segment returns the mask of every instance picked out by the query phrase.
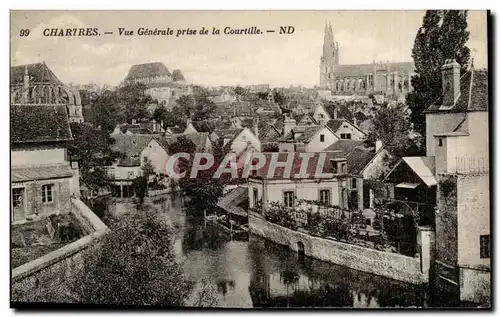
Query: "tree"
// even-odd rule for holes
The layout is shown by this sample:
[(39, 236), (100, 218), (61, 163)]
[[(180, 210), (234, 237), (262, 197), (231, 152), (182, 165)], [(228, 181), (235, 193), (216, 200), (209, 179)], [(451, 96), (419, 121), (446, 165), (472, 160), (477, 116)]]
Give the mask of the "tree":
[(405, 116), (402, 109), (402, 105), (398, 105), (394, 107), (387, 108), (383, 107), (378, 110), (373, 120), (373, 129), (369, 134), (368, 139), (373, 142), (377, 140), (381, 140), (386, 149), (397, 158), (414, 155), (418, 154), (419, 150), (409, 137), (410, 127), (411, 126), (409, 121)]
[(133, 119), (140, 121), (149, 119), (150, 115), (148, 110), (147, 105), (153, 103), (153, 99), (148, 95), (145, 94), (146, 86), (141, 83), (133, 83), (120, 87), (117, 91), (118, 97), (118, 101), (124, 108), (125, 118), (128, 123), (131, 123)]
[(427, 10), (423, 20), (423, 24), (419, 29), (416, 36), (412, 53), (412, 57), (414, 61), (416, 70), (416, 74), (411, 80), (413, 91), (408, 93), (406, 100), (412, 112), (410, 117), (416, 131), (425, 136), (425, 116), (423, 112), (426, 108), (436, 101), (442, 94), (442, 87), (441, 68), (445, 63), (446, 59), (455, 59), (461, 66), (461, 76), (467, 71), (469, 62), (470, 51), (466, 44), (469, 38), (469, 33), (467, 30), (467, 11), (447, 10)]
[(245, 95), (246, 91), (244, 88), (238, 85), (239, 86), (236, 86), (234, 90), (235, 94), (240, 95), (238, 96), (242, 96)]
[(274, 91), (274, 96), (273, 96), (275, 103), (281, 106), (285, 105), (286, 103), (286, 98), (282, 92), (277, 90)]
[(140, 210), (123, 216), (91, 251), (84, 257), (83, 268), (76, 287), (76, 292), (83, 303), (121, 305), (143, 305), (184, 306), (191, 293), (193, 284), (186, 279), (181, 266), (177, 261), (172, 246), (172, 229), (155, 208), (148, 206)]
[(120, 106), (116, 92), (113, 92), (109, 90), (103, 90), (101, 93), (96, 95), (92, 102), (91, 111), (92, 116), (86, 119), (96, 127), (101, 127), (105, 131), (109, 133), (113, 131), (117, 124), (121, 123), (125, 120), (125, 116), (124, 109)]
[(106, 172), (101, 168), (112, 164), (114, 160), (123, 157), (123, 154), (114, 151), (110, 148), (114, 141), (106, 131), (94, 127), (88, 123), (71, 123), (71, 129), (73, 137), (73, 141), (69, 145), (68, 150), (71, 160), (75, 160), (79, 162), (80, 180), (88, 187), (95, 190), (109, 185), (106, 179)]

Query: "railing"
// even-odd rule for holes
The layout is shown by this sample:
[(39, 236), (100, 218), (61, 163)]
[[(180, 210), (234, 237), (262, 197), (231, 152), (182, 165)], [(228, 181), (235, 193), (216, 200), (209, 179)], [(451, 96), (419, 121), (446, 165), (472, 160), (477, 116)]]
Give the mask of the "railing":
[(455, 171), (448, 171), (452, 172), (464, 174), (478, 174), (489, 173), (489, 157), (457, 157), (456, 160)]

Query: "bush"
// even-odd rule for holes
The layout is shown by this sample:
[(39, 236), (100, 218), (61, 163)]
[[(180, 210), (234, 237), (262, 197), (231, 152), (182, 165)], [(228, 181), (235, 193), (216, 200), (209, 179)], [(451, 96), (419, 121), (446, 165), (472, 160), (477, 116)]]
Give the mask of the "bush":
[(176, 260), (171, 244), (172, 230), (155, 209), (146, 207), (136, 212), (122, 217), (102, 239), (92, 252), (85, 257), (83, 270), (81, 273), (76, 291), (82, 302), (96, 304), (142, 305), (183, 306), (192, 289), (192, 284), (184, 276), (181, 266)]

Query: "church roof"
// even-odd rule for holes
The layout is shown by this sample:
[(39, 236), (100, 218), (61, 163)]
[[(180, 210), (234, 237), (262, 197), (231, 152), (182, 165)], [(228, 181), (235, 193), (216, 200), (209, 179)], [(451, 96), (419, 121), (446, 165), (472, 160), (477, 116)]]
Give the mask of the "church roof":
[(152, 63), (148, 63), (133, 65), (130, 69), (125, 79), (126, 81), (131, 79), (148, 77), (161, 76), (166, 75), (171, 76), (171, 74), (167, 68), (163, 63), (159, 62), (154, 62)]
[[(484, 69), (478, 70), (473, 69), (466, 72), (460, 79), (460, 95), (454, 105), (443, 105), (442, 104), (442, 96), (435, 102), (424, 111), (426, 112), (438, 112), (442, 111), (451, 112), (478, 111), (488, 111), (488, 70)], [(440, 109), (442, 105), (445, 109)]]
[(10, 105), (11, 140), (12, 143), (44, 142), (64, 141), (73, 140), (68, 119), (67, 111), (64, 105), (45, 106), (33, 105)]
[(369, 73), (373, 73), (375, 68), (378, 71), (396, 72), (409, 73), (414, 72), (415, 68), (413, 62), (397, 62), (393, 63), (373, 64), (374, 63), (366, 64), (350, 64), (336, 65), (334, 68), (334, 72), (336, 76), (344, 77), (355, 76), (360, 77), (364, 76)]
[(185, 81), (185, 79), (182, 73), (179, 69), (175, 69), (172, 74), (172, 80), (175, 81)]
[(11, 85), (22, 84), (23, 82), (25, 72), (25, 68), (27, 68), (30, 79), (30, 83), (39, 83), (54, 84), (61, 85), (62, 83), (52, 71), (47, 66), (44, 61), (39, 63), (30, 64), (24, 65), (20, 65), (11, 67)]

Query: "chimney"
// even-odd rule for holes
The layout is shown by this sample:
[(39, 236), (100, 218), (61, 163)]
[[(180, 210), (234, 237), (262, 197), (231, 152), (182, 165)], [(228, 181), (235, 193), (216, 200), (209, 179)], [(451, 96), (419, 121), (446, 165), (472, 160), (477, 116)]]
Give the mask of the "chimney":
[(132, 124), (136, 124), (136, 119), (132, 119)]
[(296, 122), (295, 119), (285, 116), (284, 120), (283, 131), (283, 136), (285, 136), (296, 126)]
[(460, 94), (460, 65), (453, 59), (447, 59), (445, 63), (442, 67), (442, 81), (443, 101), (443, 105), (447, 106), (451, 106), (455, 104), (455, 102)]
[(164, 129), (164, 123), (162, 119), (160, 122), (160, 131), (162, 131), (163, 133)]
[(338, 109), (336, 106), (334, 109), (333, 116), (334, 118), (332, 119), (338, 119)]
[(357, 124), (357, 118), (355, 117), (353, 117), (353, 122), (354, 126), (358, 127)]
[(25, 66), (23, 80), (23, 93), (22, 95), (23, 103), (28, 103), (29, 84), (29, 76), (27, 66)]
[(375, 152), (378, 152), (383, 146), (383, 144), (381, 140), (379, 139), (377, 139), (375, 143)]
[(154, 118), (152, 121), (152, 129), (153, 133), (155, 133), (157, 129), (156, 128), (156, 121)]

